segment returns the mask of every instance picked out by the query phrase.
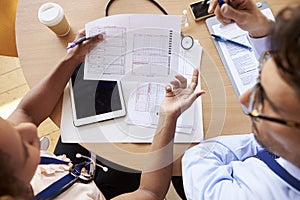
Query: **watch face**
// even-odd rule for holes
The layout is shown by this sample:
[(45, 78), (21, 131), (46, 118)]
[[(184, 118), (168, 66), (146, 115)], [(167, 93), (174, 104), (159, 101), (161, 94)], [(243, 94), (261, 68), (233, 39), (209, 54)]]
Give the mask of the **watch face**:
[(194, 41), (192, 37), (190, 36), (183, 36), (181, 41), (181, 45), (183, 49), (187, 50), (191, 49), (194, 43)]

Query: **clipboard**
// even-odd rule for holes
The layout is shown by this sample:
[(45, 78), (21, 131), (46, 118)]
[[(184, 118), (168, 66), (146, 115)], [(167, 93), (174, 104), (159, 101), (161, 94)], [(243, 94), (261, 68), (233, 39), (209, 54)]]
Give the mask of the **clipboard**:
[[(214, 40), (213, 41), (215, 46), (220, 56), (222, 62), (225, 68), (227, 74), (232, 84), (234, 90), (238, 98), (242, 93), (244, 93), (239, 91), (237, 83), (234, 78), (231, 71), (230, 67), (227, 62), (224, 54), (218, 41)], [(207, 19), (206, 20), (206, 24), (208, 29), (211, 34), (215, 33), (213, 27), (214, 26), (221, 23), (217, 20), (216, 16), (215, 16)], [(268, 3), (265, 1), (261, 1), (263, 2), (257, 2), (257, 7), (261, 10), (263, 10), (267, 8), (270, 8)], [(241, 104), (242, 108), (245, 113), (247, 113), (247, 109)]]

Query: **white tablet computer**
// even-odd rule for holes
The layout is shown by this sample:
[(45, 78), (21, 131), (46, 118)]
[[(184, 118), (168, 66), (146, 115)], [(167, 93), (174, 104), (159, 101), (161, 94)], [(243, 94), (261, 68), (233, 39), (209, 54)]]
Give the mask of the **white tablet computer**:
[(125, 116), (126, 112), (122, 91), (121, 85), (119, 81), (103, 80), (83, 80), (84, 68), (84, 62), (77, 67), (72, 76), (69, 83), (70, 87), (70, 93), (72, 110), (73, 120), (75, 126), (79, 126), (101, 121), (107, 120), (119, 117)]

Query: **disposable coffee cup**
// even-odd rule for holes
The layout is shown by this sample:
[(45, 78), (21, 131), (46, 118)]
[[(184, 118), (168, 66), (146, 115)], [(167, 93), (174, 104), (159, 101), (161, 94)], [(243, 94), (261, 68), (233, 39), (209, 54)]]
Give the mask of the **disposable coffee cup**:
[(45, 25), (49, 28), (55, 33), (59, 36), (66, 36), (70, 31), (70, 26), (66, 18), (62, 7), (59, 5), (55, 3), (46, 3), (42, 5), (41, 6), (38, 11), (38, 17), (40, 22)]

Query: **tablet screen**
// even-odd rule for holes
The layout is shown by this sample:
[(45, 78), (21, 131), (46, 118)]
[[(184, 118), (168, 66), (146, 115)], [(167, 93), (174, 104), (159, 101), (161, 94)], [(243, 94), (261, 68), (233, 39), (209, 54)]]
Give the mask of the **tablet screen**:
[(110, 119), (121, 116), (125, 116), (125, 111), (121, 89), (118, 81), (94, 80), (83, 80), (84, 70), (84, 65), (83, 63), (77, 67), (73, 74), (71, 78), (71, 94), (73, 114), (74, 122), (75, 125), (81, 125), (95, 122)]

